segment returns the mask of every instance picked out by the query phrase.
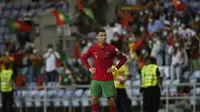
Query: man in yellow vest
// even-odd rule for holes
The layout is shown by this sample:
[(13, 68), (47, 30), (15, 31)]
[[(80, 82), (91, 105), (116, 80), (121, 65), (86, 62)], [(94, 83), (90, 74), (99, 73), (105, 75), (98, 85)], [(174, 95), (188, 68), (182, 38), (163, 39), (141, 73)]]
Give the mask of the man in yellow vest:
[(13, 110), (12, 106), (14, 101), (13, 96), (13, 70), (11, 69), (11, 65), (10, 63), (6, 63), (5, 65), (5, 69), (1, 71), (0, 76), (0, 89), (2, 93), (2, 112), (13, 112)]
[[(121, 66), (121, 68), (114, 72), (113, 71), (114, 78), (114, 82), (117, 94), (116, 99), (117, 108), (118, 112), (131, 112), (130, 103), (131, 102), (127, 95), (125, 87), (125, 82), (128, 80), (129, 76), (128, 69), (126, 65), (122, 65), (124, 66)], [(120, 62), (116, 60), (116, 64)]]
[(155, 58), (150, 58), (146, 60), (146, 62), (141, 71), (141, 91), (143, 94), (143, 108), (144, 112), (158, 112), (159, 108), (161, 92), (160, 91), (160, 82), (159, 84), (160, 78), (160, 74), (158, 68), (159, 67), (155, 64), (156, 62)]

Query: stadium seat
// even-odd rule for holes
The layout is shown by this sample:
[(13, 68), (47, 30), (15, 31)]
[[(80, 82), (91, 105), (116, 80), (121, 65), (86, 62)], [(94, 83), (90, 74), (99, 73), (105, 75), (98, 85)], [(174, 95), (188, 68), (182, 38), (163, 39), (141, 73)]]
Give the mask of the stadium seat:
[(26, 11), (24, 8), (20, 10), (19, 16), (22, 17), (23, 17), (23, 16)]
[(22, 93), (20, 90), (16, 90), (18, 91), (14, 91), (14, 94), (15, 98), (14, 96), (15, 102), (16, 107), (21, 107), (22, 105), (21, 106)]
[(169, 90), (170, 95), (173, 95), (171, 96), (177, 95), (177, 93), (178, 91), (176, 86), (172, 86), (174, 87), (170, 87)]
[(12, 13), (12, 15), (14, 18), (18, 16), (19, 15), (19, 11), (17, 10), (13, 10)]
[(78, 89), (74, 91), (74, 96), (79, 98), (82, 97), (83, 93), (84, 93), (83, 89)]
[(34, 105), (37, 107), (41, 107), (42, 106), (42, 102), (41, 99), (42, 99), (44, 95), (44, 91), (36, 91), (34, 98), (35, 102), (34, 100)]
[(25, 103), (25, 106), (30, 107), (34, 106), (33, 105), (32, 101), (28, 101), (31, 100), (32, 100), (31, 93), (31, 91), (23, 91)]
[(61, 106), (61, 103), (62, 97), (64, 94), (64, 90), (57, 90), (55, 95), (55, 99), (56, 98), (59, 100), (54, 100), (53, 103), (54, 106), (57, 107)]
[(71, 92), (69, 91), (64, 91), (64, 95), (62, 97), (62, 101), (61, 102), (64, 107), (68, 107), (70, 105), (69, 100), (69, 99)]

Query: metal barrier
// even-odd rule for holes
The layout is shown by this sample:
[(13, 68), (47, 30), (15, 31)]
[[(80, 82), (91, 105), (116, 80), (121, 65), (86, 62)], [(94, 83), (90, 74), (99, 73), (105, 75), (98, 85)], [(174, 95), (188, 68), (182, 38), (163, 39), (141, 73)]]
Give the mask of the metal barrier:
[[(88, 85), (82, 86), (84, 85), (75, 85), (71, 86), (64, 86), (59, 89), (45, 86), (44, 87), (30, 88), (19, 88), (14, 92), (15, 96), (15, 105), (17, 112), (68, 112), (83, 112), (90, 111), (91, 109), (91, 102), (90, 100), (91, 98), (89, 94), (89, 88), (85, 91), (79, 91), (75, 88), (87, 88), (91, 87)], [(197, 86), (200, 86), (200, 83), (196, 84), (173, 84), (165, 85), (167, 89), (166, 94), (166, 95), (161, 97), (161, 100), (165, 100), (166, 104), (165, 105), (166, 112), (169, 112), (169, 100), (194, 100), (194, 102), (191, 106), (193, 107), (193, 111), (190, 112), (196, 112), (196, 100), (200, 100), (200, 97), (196, 95), (196, 92), (192, 93), (194, 94), (190, 96), (175, 96), (171, 97), (169, 92), (170, 86), (177, 86), (175, 87), (182, 86), (191, 86), (195, 91)], [(106, 99), (105, 98), (101, 98), (101, 111), (104, 112), (106, 106), (107, 107)], [(136, 100), (140, 102), (140, 108), (142, 108), (142, 95), (138, 96), (140, 97), (132, 97), (131, 100)], [(137, 88), (137, 86), (131, 86), (131, 88), (129, 89)], [(37, 89), (41, 89), (42, 90), (37, 90)], [(140, 109), (141, 111), (142, 112), (142, 109)], [(59, 104), (63, 103), (62, 104), (62, 105)]]

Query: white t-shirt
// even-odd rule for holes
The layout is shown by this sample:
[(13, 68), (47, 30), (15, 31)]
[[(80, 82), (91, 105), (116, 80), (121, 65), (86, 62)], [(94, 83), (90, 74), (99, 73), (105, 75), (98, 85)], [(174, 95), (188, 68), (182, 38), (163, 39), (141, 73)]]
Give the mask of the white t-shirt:
[(43, 57), (45, 58), (45, 70), (46, 72), (50, 72), (56, 70), (56, 58), (60, 58), (59, 54), (56, 52), (51, 53), (47, 52), (48, 53), (45, 53)]

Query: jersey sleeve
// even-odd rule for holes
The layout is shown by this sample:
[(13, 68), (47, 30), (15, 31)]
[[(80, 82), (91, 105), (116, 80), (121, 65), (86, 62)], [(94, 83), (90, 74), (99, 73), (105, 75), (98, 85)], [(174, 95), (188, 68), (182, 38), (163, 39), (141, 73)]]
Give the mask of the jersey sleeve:
[(122, 54), (115, 46), (114, 48), (114, 52), (115, 56), (119, 58), (120, 60), (120, 61), (116, 66), (117, 70), (118, 69), (127, 61), (127, 57)]
[(91, 67), (88, 61), (88, 58), (92, 56), (92, 48), (90, 47), (86, 53), (85, 52), (81, 58), (81, 60), (84, 65), (87, 69), (91, 68)]

